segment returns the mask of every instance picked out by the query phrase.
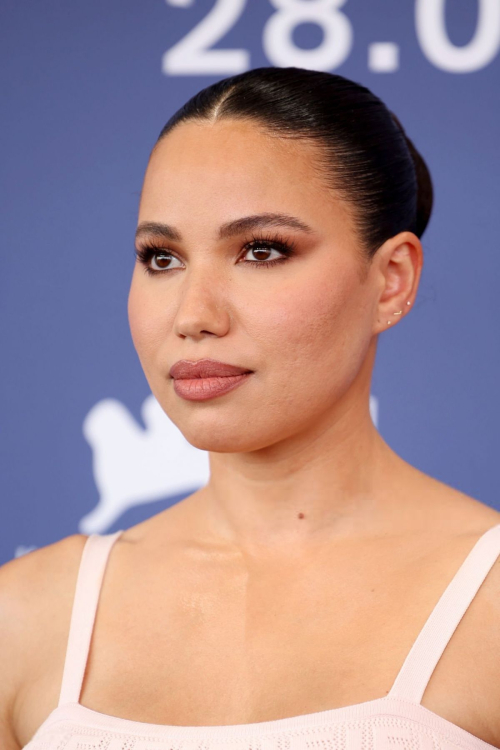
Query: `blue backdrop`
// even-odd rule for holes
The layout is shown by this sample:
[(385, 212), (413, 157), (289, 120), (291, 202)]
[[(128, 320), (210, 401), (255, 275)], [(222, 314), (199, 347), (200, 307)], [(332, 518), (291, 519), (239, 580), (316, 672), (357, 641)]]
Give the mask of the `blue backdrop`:
[(151, 396), (129, 334), (126, 302), (134, 262), (133, 245), (139, 194), (149, 152), (167, 118), (196, 91), (225, 76), (263, 65), (307, 67), (337, 72), (370, 87), (396, 113), (430, 167), (435, 187), (435, 210), (423, 239), (425, 262), (418, 296), (412, 312), (398, 326), (381, 334), (372, 388), (372, 416), (388, 445), (414, 466), (496, 508), (500, 508), (497, 478), (500, 362), (499, 329), (500, 254), (497, 231), (500, 172), (500, 58), (500, 0), (115, 0), (82, 2), (3, 0), (1, 32), (2, 124), (2, 200), (1, 349), (2, 357), (0, 562), (78, 531), (103, 533), (129, 527), (191, 493), (208, 479), (208, 455), (190, 446)]

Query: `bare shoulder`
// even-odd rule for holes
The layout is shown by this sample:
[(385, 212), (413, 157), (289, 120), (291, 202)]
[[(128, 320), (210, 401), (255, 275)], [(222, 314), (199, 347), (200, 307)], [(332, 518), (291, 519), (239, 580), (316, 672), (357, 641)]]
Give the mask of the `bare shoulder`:
[[(498, 709), (500, 701), (500, 536), (497, 536), (493, 552), (496, 556), (470, 607), (468, 622), (465, 617), (462, 632), (464, 645), (470, 658), (469, 681), (469, 688), (476, 699), (480, 696), (481, 700), (476, 700), (477, 720), (484, 722), (483, 733), (489, 732), (490, 742), (496, 747), (500, 747), (500, 715)], [(496, 517), (492, 516), (492, 522), (487, 528), (500, 524), (500, 515), (495, 511)], [(483, 669), (476, 669), (479, 663)]]
[[(466, 691), (467, 719), (469, 731), (484, 738), (495, 747), (500, 747), (500, 715), (498, 709), (500, 701), (500, 537), (497, 536), (493, 549), (493, 561), (450, 642), (435, 673), (441, 669), (452, 674), (458, 663), (461, 674), (467, 675)], [(452, 542), (449, 549), (455, 560), (463, 561), (480, 537), (492, 528), (500, 525), (500, 512), (482, 501), (426, 475), (419, 475), (416, 485), (422, 490), (419, 497), (424, 497), (425, 521), (443, 539), (450, 538)], [(439, 681), (435, 681), (435, 694), (431, 690), (427, 692), (427, 700), (440, 706), (441, 697)], [(447, 707), (443, 704), (443, 715)], [(469, 700), (472, 694), (474, 701)]]
[(457, 538), (467, 536), (478, 536), (490, 527), (500, 524), (500, 512), (483, 501), (447, 484), (440, 480), (425, 473), (397, 457), (395, 473), (397, 477), (393, 491), (394, 496), (398, 498), (405, 497), (405, 513), (403, 517), (405, 524), (430, 538), (435, 534), (444, 538)]
[[(500, 714), (498, 710), (500, 701), (500, 534), (492, 550), (494, 559), (458, 628), (454, 638), (454, 650), (450, 652), (449, 659), (455, 658), (456, 663), (464, 665), (463, 674), (467, 675), (467, 688), (469, 696), (474, 696), (474, 700), (470, 700), (468, 711), (470, 721), (475, 733), (484, 738), (495, 747), (500, 747)], [(500, 524), (500, 518), (492, 516), (492, 522), (487, 524), (485, 530)], [(472, 549), (471, 542), (468, 549)]]
[(0, 675), (0, 746), (4, 750), (17, 750), (28, 740), (19, 731), (19, 717), (22, 713), (23, 703), (36, 680), (43, 679), (44, 672), (51, 659), (63, 660), (78, 569), (84, 545), (88, 537), (81, 534), (74, 534), (9, 561), (0, 567)]

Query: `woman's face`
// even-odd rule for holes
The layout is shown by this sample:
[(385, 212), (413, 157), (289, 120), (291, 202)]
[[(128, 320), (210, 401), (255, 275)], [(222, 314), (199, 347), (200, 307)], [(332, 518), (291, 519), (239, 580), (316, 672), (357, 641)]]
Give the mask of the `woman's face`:
[[(147, 224), (169, 225), (171, 239), (140, 230), (136, 244), (139, 250), (152, 243), (156, 252), (134, 268), (129, 298), (129, 319), (133, 341), (151, 390), (166, 413), (194, 447), (220, 452), (240, 452), (262, 449), (336, 419), (351, 398), (360, 400), (359, 380), (366, 377), (366, 361), (376, 330), (379, 287), (372, 277), (372, 267), (364, 266), (349, 206), (330, 191), (318, 175), (313, 147), (303, 141), (272, 137), (249, 121), (223, 120), (215, 123), (186, 121), (169, 133), (154, 150), (146, 171), (139, 209), (138, 229)], [(206, 400), (194, 401), (178, 396), (168, 370), (180, 359), (194, 362), (206, 357), (253, 370), (236, 389)], [(292, 217), (289, 225), (269, 217), (272, 213)], [(284, 244), (293, 247), (290, 256), (283, 251)]]

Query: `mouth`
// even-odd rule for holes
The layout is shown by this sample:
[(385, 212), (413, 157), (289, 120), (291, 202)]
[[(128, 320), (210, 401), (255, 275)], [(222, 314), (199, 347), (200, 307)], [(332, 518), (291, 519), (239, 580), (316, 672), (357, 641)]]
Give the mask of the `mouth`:
[(195, 362), (191, 362), (187, 360), (181, 360), (175, 363), (170, 370), (170, 375), (174, 382), (174, 389), (177, 395), (184, 399), (192, 401), (203, 401), (226, 393), (234, 389), (247, 380), (254, 371), (246, 368), (210, 359), (203, 359)]
[(207, 358), (196, 361), (180, 360), (171, 367), (169, 373), (171, 378), (175, 380), (186, 380), (229, 377), (253, 373), (250, 369)]

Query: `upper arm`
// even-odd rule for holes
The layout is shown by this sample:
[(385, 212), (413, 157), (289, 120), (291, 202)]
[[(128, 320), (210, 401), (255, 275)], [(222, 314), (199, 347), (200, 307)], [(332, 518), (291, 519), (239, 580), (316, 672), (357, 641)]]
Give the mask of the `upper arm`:
[(33, 677), (44, 670), (45, 644), (52, 642), (51, 636), (68, 626), (79, 563), (86, 537), (80, 534), (74, 534), (54, 543), (27, 553), (0, 566), (0, 747), (4, 750), (19, 750), (30, 738), (30, 728), (23, 725), (23, 703), (25, 694), (30, 688)]
[(479, 736), (495, 747), (500, 747), (500, 561), (498, 557), (480, 587), (471, 604), (470, 609), (459, 625), (457, 635), (463, 632), (461, 644), (463, 650), (467, 655), (467, 669), (464, 675), (464, 681), (469, 691), (470, 707), (470, 714), (474, 722), (473, 727), (477, 727)]
[(488, 668), (488, 672), (486, 712), (486, 719), (493, 738), (494, 747), (500, 747), (500, 713), (499, 709), (500, 703), (500, 555), (488, 575), (485, 583), (484, 610), (484, 618), (487, 624), (487, 633), (484, 643), (483, 653), (485, 654), (484, 663)]

